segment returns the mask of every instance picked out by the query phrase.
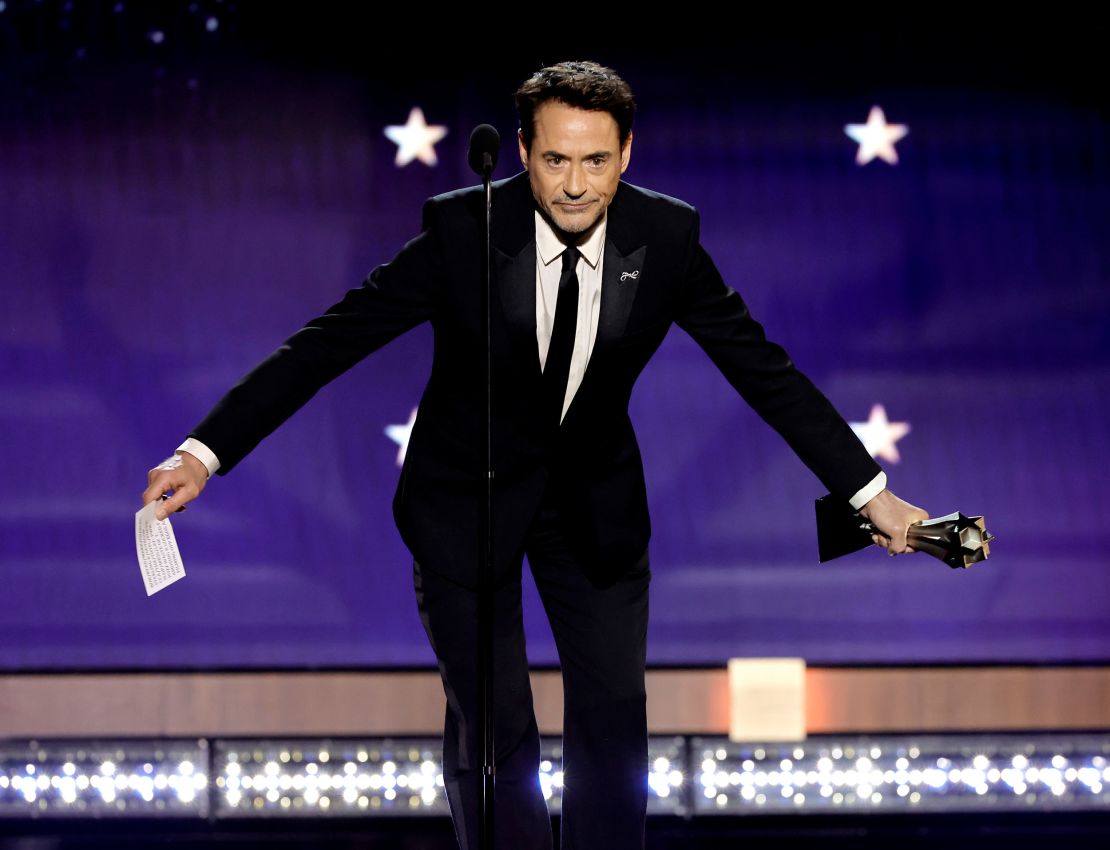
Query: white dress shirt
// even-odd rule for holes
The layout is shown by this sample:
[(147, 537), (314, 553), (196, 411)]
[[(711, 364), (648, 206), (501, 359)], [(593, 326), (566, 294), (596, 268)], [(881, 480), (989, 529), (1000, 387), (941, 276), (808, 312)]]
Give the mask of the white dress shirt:
[[(607, 218), (604, 214), (587, 239), (578, 246), (581, 255), (576, 266), (579, 288), (575, 337), (561, 418), (565, 415), (582, 381), (596, 338), (600, 309), (605, 238)], [(561, 269), (561, 256), (566, 247), (546, 220), (536, 210), (535, 216), (536, 250), (536, 318), (537, 344), (541, 368), (545, 366), (552, 333)], [(220, 467), (219, 459), (203, 442), (188, 437), (175, 452), (189, 452), (204, 464), (211, 477)], [(885, 488), (887, 483), (886, 473), (881, 471), (874, 479), (858, 491), (849, 501), (856, 511)]]
[[(600, 310), (604, 248), (607, 218), (604, 214), (588, 238), (578, 246), (580, 256), (576, 268), (578, 283), (578, 306), (574, 342), (567, 382), (567, 388), (561, 415), (561, 421), (582, 381), (596, 337)], [(536, 210), (535, 214), (537, 287), (536, 300), (536, 318), (537, 340), (541, 370), (545, 367), (554, 321), (561, 270), (561, 257), (566, 247), (546, 220)]]

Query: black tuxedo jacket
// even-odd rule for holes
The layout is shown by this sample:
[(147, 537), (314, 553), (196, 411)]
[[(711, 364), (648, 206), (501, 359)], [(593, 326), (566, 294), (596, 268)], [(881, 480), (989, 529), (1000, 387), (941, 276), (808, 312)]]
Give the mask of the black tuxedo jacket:
[[(636, 379), (674, 322), (696, 340), (739, 393), (784, 439), (830, 491), (847, 499), (880, 471), (831, 402), (794, 366), (783, 348), (769, 341), (737, 292), (726, 285), (699, 241), (699, 215), (690, 204), (622, 182), (609, 205), (599, 324), (587, 370), (561, 425), (541, 421), (541, 376), (535, 324), (536, 272), (534, 202), (526, 172), (493, 184), (492, 400), (495, 569), (500, 573), (518, 556), (526, 531), (545, 493), (559, 502), (572, 545), (598, 582), (608, 582), (635, 564), (647, 548), (650, 526), (641, 458), (626, 408)], [(327, 382), (404, 331), (426, 320), (434, 326), (434, 357), (430, 378), (422, 397), (393, 504), (395, 520), (407, 546), (421, 565), (469, 585), (476, 585), (485, 483), (485, 342), (482, 330), (481, 224), (484, 218), (484, 192), (475, 186), (431, 198), (424, 204), (422, 232), (337, 304), (292, 336), (227, 394), (191, 434), (217, 453), (223, 475)]]

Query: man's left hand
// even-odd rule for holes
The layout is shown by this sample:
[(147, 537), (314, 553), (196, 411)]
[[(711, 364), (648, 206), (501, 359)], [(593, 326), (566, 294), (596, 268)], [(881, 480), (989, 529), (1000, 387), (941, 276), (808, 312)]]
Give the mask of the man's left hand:
[(881, 533), (872, 535), (872, 539), (875, 544), (886, 548), (891, 556), (901, 553), (914, 551), (907, 543), (907, 529), (912, 524), (929, 518), (929, 513), (899, 498), (888, 489), (884, 489), (861, 508), (859, 513), (874, 525)]

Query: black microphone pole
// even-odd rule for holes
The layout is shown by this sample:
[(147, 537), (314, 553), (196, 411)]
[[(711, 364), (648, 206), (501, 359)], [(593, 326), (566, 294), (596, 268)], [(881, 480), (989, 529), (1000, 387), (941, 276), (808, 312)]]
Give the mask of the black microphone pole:
[(485, 215), (482, 265), (485, 282), (483, 314), (486, 362), (485, 422), (486, 426), (486, 497), (484, 501), (478, 625), (478, 667), (481, 696), (479, 713), (482, 736), (483, 753), (481, 807), (479, 819), (479, 844), (482, 850), (494, 850), (495, 776), (496, 772), (494, 726), (493, 674), (493, 621), (494, 617), (493, 564), (493, 532), (492, 397), (493, 389), (491, 335), (491, 208), (492, 202), (491, 175), (497, 160), (500, 141), (498, 131), (487, 123), (476, 127), (471, 134), (468, 158), (469, 166), (482, 177), (485, 196)]

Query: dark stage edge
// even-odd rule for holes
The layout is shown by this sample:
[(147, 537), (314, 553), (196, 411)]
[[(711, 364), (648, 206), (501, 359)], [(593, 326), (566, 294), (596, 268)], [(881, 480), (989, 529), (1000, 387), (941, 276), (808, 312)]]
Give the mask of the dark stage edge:
[[(726, 816), (689, 820), (668, 816), (651, 816), (647, 824), (647, 847), (651, 850), (750, 848), (924, 848), (946, 850), (963, 847), (988, 848), (1104, 848), (1110, 845), (1110, 813), (1035, 812), (1000, 814), (867, 815), (744, 817)], [(256, 848), (349, 850), (371, 848), (395, 850), (457, 850), (450, 822), (445, 818), (374, 818), (339, 823), (285, 818), (232, 824), (183, 821), (0, 820), (0, 850), (107, 850), (111, 848), (178, 848), (199, 847)], [(558, 817), (552, 820), (558, 847)]]

